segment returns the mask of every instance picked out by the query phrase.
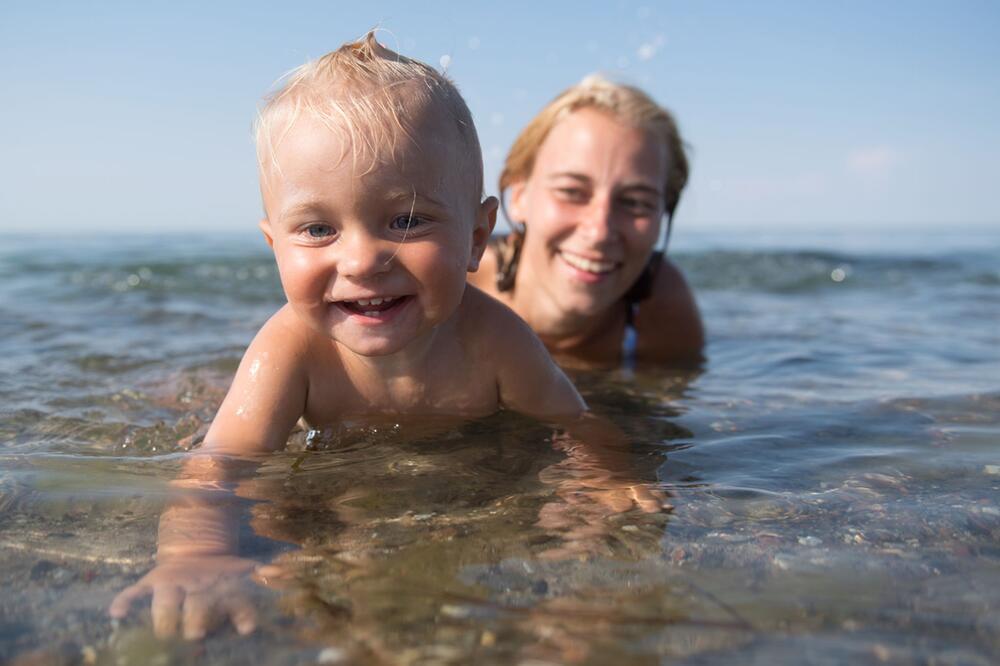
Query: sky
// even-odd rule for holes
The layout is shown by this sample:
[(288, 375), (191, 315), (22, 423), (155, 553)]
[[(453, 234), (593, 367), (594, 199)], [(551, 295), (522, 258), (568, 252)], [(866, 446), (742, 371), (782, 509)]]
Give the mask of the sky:
[(945, 2), (667, 2), (608, 0), (601, 2), (272, 2), (61, 2), (1, 0), (0, 13), (0, 231), (67, 234), (80, 231), (140, 233), (254, 230), (261, 212), (250, 126), (260, 99), (283, 73), (379, 26), (379, 39), (399, 52), (445, 69), (461, 90), (474, 114), (484, 150), (487, 192), (493, 194), (503, 158), (519, 130), (555, 95), (593, 71), (642, 87), (675, 114), (689, 148), (693, 174), (675, 219), (675, 230), (880, 230), (894, 233), (911, 229), (990, 230), (1000, 226), (1000, 2)]

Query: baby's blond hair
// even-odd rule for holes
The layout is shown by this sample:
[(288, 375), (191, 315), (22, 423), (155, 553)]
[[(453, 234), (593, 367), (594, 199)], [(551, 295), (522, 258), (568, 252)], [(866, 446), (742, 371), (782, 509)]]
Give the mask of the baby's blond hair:
[(415, 135), (415, 122), (427, 113), (445, 113), (453, 119), (459, 141), (464, 145), (461, 154), (469, 163), (452, 166), (463, 177), (468, 177), (478, 203), (483, 191), (483, 171), (481, 150), (471, 113), (454, 84), (445, 76), (424, 63), (398, 54), (379, 43), (371, 30), (362, 39), (347, 43), (319, 58), (305, 63), (282, 77), (280, 87), (268, 96), (258, 114), (254, 129), (258, 163), (263, 178), (267, 174), (267, 166), (280, 170), (275, 158), (275, 149), (299, 117), (306, 113), (332, 130), (342, 132), (348, 137), (355, 166), (361, 158), (368, 157), (373, 165), (382, 156), (394, 157), (397, 144), (402, 139), (419, 143), (421, 137)]
[(500, 193), (515, 183), (526, 180), (530, 177), (538, 151), (551, 130), (561, 120), (573, 112), (585, 108), (592, 108), (609, 114), (625, 123), (653, 134), (666, 148), (669, 166), (664, 193), (665, 214), (672, 217), (688, 178), (688, 163), (683, 144), (674, 119), (671, 114), (640, 89), (633, 86), (612, 82), (598, 75), (590, 75), (577, 84), (564, 91), (547, 105), (533, 118), (516, 139), (507, 157), (499, 181)]

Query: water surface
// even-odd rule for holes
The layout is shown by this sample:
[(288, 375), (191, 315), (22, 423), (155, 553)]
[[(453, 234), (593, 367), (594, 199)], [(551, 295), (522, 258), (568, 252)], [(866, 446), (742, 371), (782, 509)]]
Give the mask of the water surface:
[(567, 453), (564, 435), (545, 425), (504, 413), (426, 437), (404, 423), (349, 427), (329, 435), (317, 450), (304, 450), (301, 436), (242, 480), (242, 554), (281, 565), (288, 574), (280, 586), (246, 585), (261, 615), (261, 629), (244, 639), (228, 627), (195, 644), (153, 639), (146, 608), (113, 625), (105, 610), (114, 595), (153, 565), (157, 521), (187, 448), (198, 441), (254, 331), (282, 302), (275, 269), (263, 243), (248, 237), (97, 237), (66, 241), (14, 236), (0, 250), (0, 659), (48, 659), (63, 663), (166, 663), (200, 657), (220, 663), (625, 663), (995, 663), (1000, 656), (1000, 236), (951, 234), (865, 235), (686, 235), (671, 249), (697, 292), (709, 332), (709, 362), (699, 370), (656, 368), (572, 371), (591, 407), (614, 421), (631, 441), (630, 474), (667, 494), (672, 508), (656, 514), (611, 508), (582, 461)]

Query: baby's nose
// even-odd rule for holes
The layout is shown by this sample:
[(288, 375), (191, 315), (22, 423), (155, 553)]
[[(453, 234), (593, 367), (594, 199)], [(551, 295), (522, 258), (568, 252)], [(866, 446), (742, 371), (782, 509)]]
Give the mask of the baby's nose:
[(365, 233), (357, 233), (341, 240), (338, 259), (338, 273), (346, 277), (363, 278), (390, 271), (396, 245), (377, 238)]

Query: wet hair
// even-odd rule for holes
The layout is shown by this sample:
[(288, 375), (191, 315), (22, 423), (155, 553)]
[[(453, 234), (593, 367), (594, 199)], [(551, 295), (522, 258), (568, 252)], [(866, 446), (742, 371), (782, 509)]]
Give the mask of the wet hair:
[(282, 77), (277, 88), (265, 98), (254, 125), (258, 164), (263, 178), (268, 165), (281, 173), (274, 151), (297, 119), (306, 114), (336, 132), (342, 132), (348, 137), (354, 166), (367, 157), (371, 169), (386, 153), (393, 160), (401, 140), (420, 142), (420, 121), (441, 114), (453, 121), (457, 139), (462, 143), (460, 154), (469, 163), (453, 166), (454, 170), (469, 180), (478, 204), (483, 192), (483, 170), (481, 149), (471, 113), (454, 84), (444, 75), (426, 64), (398, 54), (379, 43), (372, 30), (363, 37), (302, 65)]
[(554, 126), (571, 113), (586, 108), (603, 111), (627, 124), (650, 133), (659, 139), (667, 150), (669, 167), (664, 192), (664, 209), (669, 221), (672, 217), (688, 179), (689, 168), (684, 146), (673, 116), (643, 91), (633, 86), (612, 82), (598, 75), (590, 75), (560, 94), (540, 111), (520, 133), (507, 156), (499, 181), (499, 189), (501, 194), (514, 183), (526, 180), (530, 177), (540, 147)]

